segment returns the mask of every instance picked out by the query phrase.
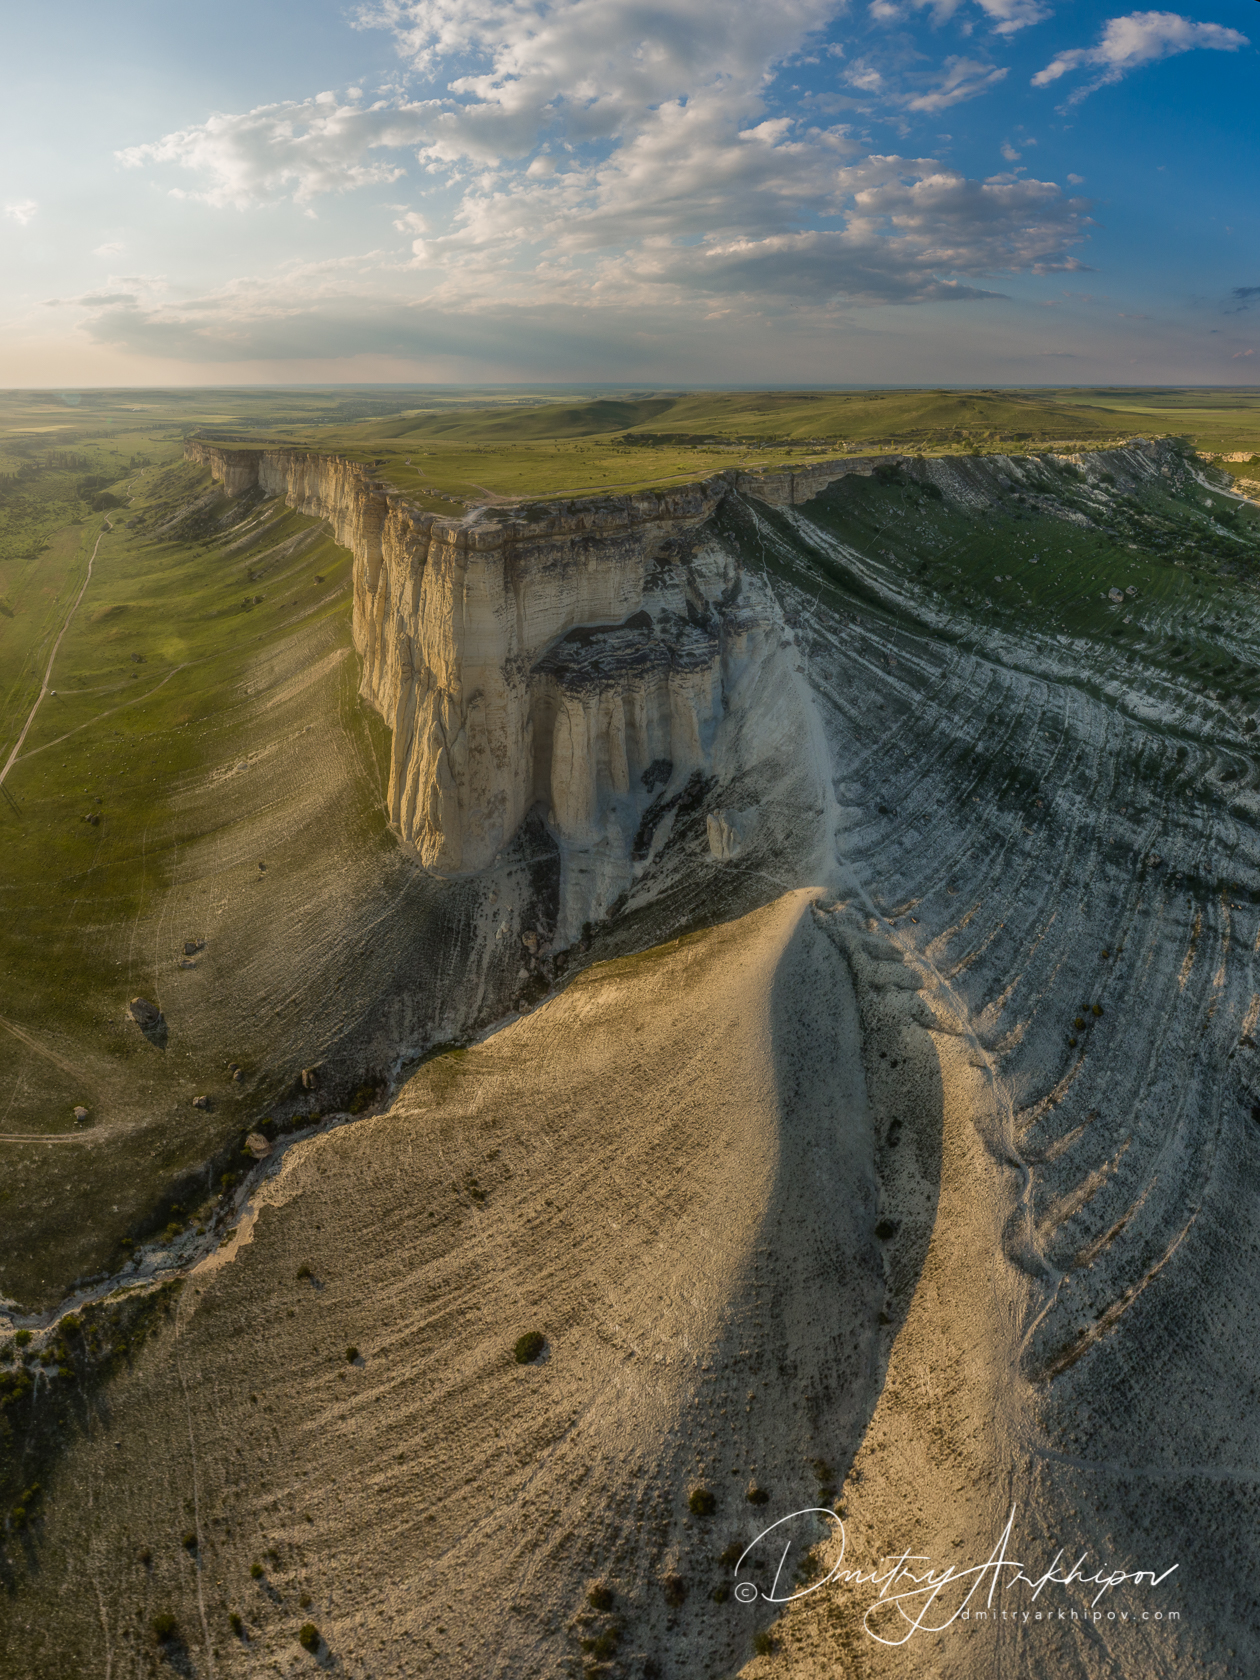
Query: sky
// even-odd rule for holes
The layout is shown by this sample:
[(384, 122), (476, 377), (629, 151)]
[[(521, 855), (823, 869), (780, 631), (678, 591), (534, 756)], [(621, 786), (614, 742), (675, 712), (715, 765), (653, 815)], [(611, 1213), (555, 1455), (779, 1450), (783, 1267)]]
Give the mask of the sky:
[(1260, 384), (1260, 233), (1254, 208), (1260, 7), (1252, 0), (1199, 0), (1174, 10), (1128, 11), (1089, 0), (661, 0), (219, 0), (210, 10), (149, 0), (62, 0), (56, 11), (16, 7), (6, 16), (7, 88), (0, 128), (0, 386), (376, 382), (601, 382), (636, 385), (889, 385)]

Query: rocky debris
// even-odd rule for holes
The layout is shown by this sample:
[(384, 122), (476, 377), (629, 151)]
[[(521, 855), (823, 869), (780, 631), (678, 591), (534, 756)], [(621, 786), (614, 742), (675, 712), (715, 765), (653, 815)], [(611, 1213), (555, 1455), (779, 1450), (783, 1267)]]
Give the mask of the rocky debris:
[(245, 1076), (245, 1072), (242, 1066), (236, 1062), (232, 1062), (228, 1064), (228, 1070), (231, 1077), (234, 1082), (243, 1082)]
[(75, 1107), (73, 1111), (73, 1116), (76, 1123), (81, 1125), (87, 1124), (90, 1119), (90, 1112), (87, 1108), (80, 1105)]
[(128, 1010), (136, 1024), (143, 1030), (155, 1030), (163, 1021), (162, 1011), (148, 999), (137, 996), (129, 1001)]
[(1122, 604), (1125, 598), (1123, 590), (1113, 586), (1108, 590), (1108, 599), (1112, 602), (1118, 604)]
[(130, 656), (131, 661), (137, 663), (142, 663), (146, 662), (145, 656), (139, 653), (133, 652)]
[(707, 817), (707, 829), (709, 849), (713, 858), (722, 861), (729, 861), (741, 855), (747, 846), (752, 824), (753, 812), (727, 809), (709, 813)]
[(256, 1159), (260, 1160), (271, 1154), (273, 1145), (260, 1133), (255, 1131), (248, 1134), (245, 1141), (245, 1150)]
[(188, 957), (194, 956), (204, 949), (205, 945), (205, 940), (185, 940), (183, 947), (183, 954)]
[(211, 1100), (209, 1096), (205, 1094), (201, 1094), (193, 1099), (192, 1106), (196, 1109), (208, 1112), (211, 1108)]
[(302, 1070), (300, 1076), (300, 1082), (303, 1089), (308, 1090), (314, 1090), (318, 1083), (317, 1068), (309, 1067)]
[(545, 947), (546, 942), (542, 935), (535, 930), (527, 930), (521, 934), (521, 943), (531, 954), (536, 955)]
[(101, 815), (98, 811), (82, 814), (80, 820), (92, 826), (99, 826), (101, 819)]

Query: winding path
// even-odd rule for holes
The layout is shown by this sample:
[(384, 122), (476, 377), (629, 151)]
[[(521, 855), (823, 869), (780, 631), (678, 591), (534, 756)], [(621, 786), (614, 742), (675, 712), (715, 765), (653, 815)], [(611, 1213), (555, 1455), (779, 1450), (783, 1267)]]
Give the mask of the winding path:
[(19, 753), (40, 706), (49, 691), (49, 685), (54, 664), (60, 645), (91, 580), (93, 566), (102, 536), (113, 527), (107, 519), (88, 560), (87, 573), (84, 582), (69, 611), (49, 657), (41, 688), (17, 740), (0, 772), (0, 786), (4, 782)]

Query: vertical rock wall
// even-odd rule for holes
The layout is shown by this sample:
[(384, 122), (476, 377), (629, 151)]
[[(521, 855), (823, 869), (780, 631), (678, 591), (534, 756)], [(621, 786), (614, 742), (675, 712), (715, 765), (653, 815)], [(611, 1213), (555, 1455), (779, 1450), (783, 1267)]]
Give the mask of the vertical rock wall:
[[(727, 556), (697, 550), (695, 534), (733, 486), (735, 474), (664, 494), (646, 493), (455, 520), (418, 510), (356, 463), (284, 450), (229, 450), (191, 439), (185, 454), (206, 464), (232, 495), (256, 486), (312, 517), (328, 519), (337, 541), (353, 552), (353, 640), (362, 660), (361, 691), (393, 731), (388, 800), (390, 821), (431, 870), (450, 874), (478, 871), (491, 863), (537, 800), (562, 839), (574, 845), (628, 844), (663, 775), (676, 783), (703, 765), (721, 716), (724, 690), (753, 651), (755, 625), (737, 601), (740, 586)], [(641, 614), (630, 648), (557, 648), (577, 626), (614, 630)], [(769, 480), (757, 488), (778, 498)]]

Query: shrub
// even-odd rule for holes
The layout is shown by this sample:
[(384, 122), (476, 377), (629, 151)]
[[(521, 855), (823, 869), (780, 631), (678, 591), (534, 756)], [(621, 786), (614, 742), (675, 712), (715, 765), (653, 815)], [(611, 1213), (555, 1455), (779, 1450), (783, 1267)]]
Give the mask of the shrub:
[(689, 1494), (688, 1505), (691, 1512), (695, 1515), (703, 1517), (711, 1515), (716, 1507), (716, 1498), (713, 1492), (706, 1487), (699, 1485), (692, 1488)]
[(582, 1649), (598, 1661), (607, 1661), (614, 1656), (622, 1637), (622, 1628), (614, 1621), (596, 1637), (582, 1641)]
[(198, 1538), (195, 1531), (191, 1530), (184, 1533), (181, 1543), (185, 1549), (191, 1552), (196, 1550), (198, 1545)]
[(672, 1573), (664, 1577), (662, 1584), (662, 1589), (666, 1604), (671, 1608), (679, 1608), (685, 1601), (688, 1589), (686, 1583), (679, 1575)]
[(15, 1342), (18, 1347), (24, 1347), (28, 1346), (32, 1339), (32, 1332), (27, 1329), (21, 1329), (16, 1332), (15, 1338)]
[(769, 1492), (753, 1482), (749, 1487), (746, 1495), (747, 1501), (751, 1504), (759, 1506), (767, 1504), (770, 1497)]
[(611, 1610), (614, 1600), (613, 1590), (605, 1582), (595, 1582), (590, 1587), (587, 1594), (587, 1601), (591, 1608), (599, 1612), (607, 1612)]
[(359, 1351), (356, 1345), (351, 1345), (346, 1348), (345, 1356), (348, 1363), (354, 1363), (359, 1356)]
[(308, 1264), (304, 1264), (297, 1269), (296, 1278), (299, 1281), (304, 1281), (312, 1278), (312, 1270)]
[(720, 1555), (718, 1561), (723, 1567), (733, 1569), (738, 1563), (743, 1553), (743, 1549), (738, 1542), (732, 1542)]
[(711, 1596), (713, 1602), (720, 1604), (727, 1602), (730, 1596), (730, 1590), (724, 1583), (713, 1589)]
[(310, 1652), (318, 1651), (321, 1641), (321, 1636), (315, 1624), (308, 1622), (303, 1625), (298, 1634), (298, 1640), (304, 1649)]
[(250, 1575), (255, 1580), (259, 1580), (263, 1578), (265, 1572), (261, 1563), (256, 1562), (250, 1565)]
[(234, 1611), (229, 1614), (229, 1624), (234, 1634), (239, 1638), (244, 1636), (244, 1623), (242, 1617)]
[(62, 1319), (60, 1328), (64, 1335), (76, 1335), (82, 1330), (82, 1322), (78, 1314), (70, 1313)]
[(753, 1647), (756, 1654), (762, 1656), (771, 1655), (774, 1649), (774, 1640), (769, 1632), (762, 1630), (754, 1634)]
[(175, 1616), (169, 1612), (160, 1612), (153, 1617), (150, 1624), (153, 1632), (159, 1640), (168, 1641), (175, 1637), (178, 1625)]
[(522, 1335), (515, 1344), (514, 1355), (516, 1364), (524, 1364), (534, 1362), (542, 1352), (545, 1346), (545, 1337), (541, 1332), (531, 1331)]
[(312, 1602), (311, 1595), (307, 1592), (303, 1592), (299, 1599), (299, 1606), (304, 1609), (308, 1608)]

